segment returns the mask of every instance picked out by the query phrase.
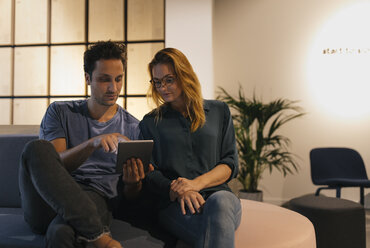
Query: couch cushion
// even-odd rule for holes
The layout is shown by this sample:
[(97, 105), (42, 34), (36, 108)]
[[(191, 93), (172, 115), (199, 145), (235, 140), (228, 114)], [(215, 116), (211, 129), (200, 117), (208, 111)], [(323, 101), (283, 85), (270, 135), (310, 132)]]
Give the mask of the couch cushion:
[[(45, 247), (44, 236), (38, 235), (33, 233), (24, 220), (22, 214), (10, 214), (0, 213), (0, 247), (4, 247), (11, 248), (15, 247), (34, 248)], [(9, 212), (21, 212), (21, 209), (14, 209), (14, 211)]]
[[(23, 218), (22, 210), (18, 208), (11, 209), (7, 208), (7, 209), (0, 209), (0, 247), (15, 248), (38, 248), (45, 247), (45, 243), (44, 236), (35, 234), (31, 230), (26, 223)], [(135, 227), (125, 222), (118, 220), (113, 220), (111, 227), (112, 235), (118, 241), (126, 248), (146, 247), (147, 248), (159, 248), (164, 247), (164, 242), (151, 236), (148, 231)]]
[(13, 134), (11, 135), (0, 135), (0, 197), (0, 207), (21, 207), (20, 201), (18, 179), (18, 173), (20, 157), (24, 147), (26, 143), (39, 137), (35, 134), (30, 135), (20, 134)]
[(122, 244), (126, 248), (134, 248), (138, 247), (153, 248), (160, 248), (164, 247), (164, 242), (156, 238), (152, 237), (150, 233), (146, 230), (139, 228), (135, 227), (132, 225), (126, 222), (118, 220), (113, 220), (111, 227), (112, 236)]
[(0, 214), (8, 214), (23, 215), (23, 209), (21, 208), (0, 208)]

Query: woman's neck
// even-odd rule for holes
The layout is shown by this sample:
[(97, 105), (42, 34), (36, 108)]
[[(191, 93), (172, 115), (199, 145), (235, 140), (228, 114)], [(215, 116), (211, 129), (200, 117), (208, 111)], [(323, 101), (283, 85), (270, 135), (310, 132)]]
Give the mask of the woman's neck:
[(188, 115), (187, 109), (185, 104), (183, 100), (182, 99), (180, 100), (174, 101), (170, 103), (171, 108), (179, 112), (185, 117), (189, 116)]

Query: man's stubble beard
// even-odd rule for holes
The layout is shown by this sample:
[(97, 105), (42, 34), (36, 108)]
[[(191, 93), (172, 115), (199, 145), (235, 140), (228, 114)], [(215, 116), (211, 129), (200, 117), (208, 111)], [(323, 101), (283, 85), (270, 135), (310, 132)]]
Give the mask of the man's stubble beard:
[(117, 95), (114, 101), (115, 102), (109, 103), (111, 102), (106, 102), (102, 100), (95, 97), (93, 97), (94, 101), (98, 103), (100, 105), (110, 107), (110, 106), (114, 106), (116, 103), (118, 99), (118, 97)]

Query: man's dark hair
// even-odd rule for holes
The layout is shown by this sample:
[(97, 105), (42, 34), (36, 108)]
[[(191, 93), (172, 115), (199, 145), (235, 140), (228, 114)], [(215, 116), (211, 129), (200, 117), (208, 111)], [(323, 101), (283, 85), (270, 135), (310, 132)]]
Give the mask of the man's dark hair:
[(126, 68), (127, 59), (126, 56), (126, 47), (125, 45), (121, 43), (117, 43), (110, 41), (100, 41), (95, 44), (90, 46), (84, 53), (84, 71), (90, 75), (91, 78), (92, 76), (92, 72), (93, 72), (95, 68), (96, 62), (97, 61), (101, 59), (120, 59), (122, 62), (124, 68)]

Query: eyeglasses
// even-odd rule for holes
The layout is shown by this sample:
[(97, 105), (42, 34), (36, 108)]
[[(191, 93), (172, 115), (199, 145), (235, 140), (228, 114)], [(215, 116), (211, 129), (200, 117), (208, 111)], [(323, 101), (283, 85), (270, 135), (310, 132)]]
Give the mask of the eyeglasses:
[(163, 86), (170, 86), (176, 81), (176, 77), (172, 75), (167, 75), (160, 79), (153, 79), (149, 81), (154, 85), (154, 87), (158, 89), (162, 87)]

